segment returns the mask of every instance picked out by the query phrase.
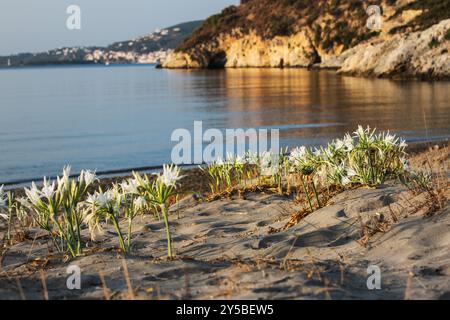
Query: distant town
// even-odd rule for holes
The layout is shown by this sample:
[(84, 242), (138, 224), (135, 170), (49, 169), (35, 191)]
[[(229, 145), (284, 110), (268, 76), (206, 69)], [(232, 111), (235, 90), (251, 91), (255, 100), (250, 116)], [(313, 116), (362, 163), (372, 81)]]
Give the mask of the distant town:
[(53, 49), (45, 52), (33, 53), (22, 53), (10, 56), (0, 57), (0, 68), (40, 65), (81, 64), (157, 64), (164, 60), (170, 53), (202, 23), (202, 21), (193, 21), (162, 29), (157, 29), (146, 35), (128, 40), (114, 43), (106, 47), (69, 47)]

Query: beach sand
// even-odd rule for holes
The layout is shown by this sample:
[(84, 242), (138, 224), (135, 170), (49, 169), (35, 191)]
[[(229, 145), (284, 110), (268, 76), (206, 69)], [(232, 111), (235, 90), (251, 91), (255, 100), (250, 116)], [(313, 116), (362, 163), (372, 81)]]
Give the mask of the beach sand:
[[(134, 254), (125, 256), (119, 252), (114, 228), (107, 227), (94, 243), (89, 243), (84, 256), (65, 262), (52, 249), (48, 238), (38, 229), (29, 230), (25, 239), (4, 250), (1, 255), (0, 286), (0, 299), (84, 299), (349, 299), (450, 299), (450, 209), (447, 205), (449, 200), (450, 160), (448, 147), (440, 147), (413, 155), (410, 160), (412, 168), (430, 169), (439, 176), (439, 198), (433, 198), (427, 193), (414, 193), (398, 182), (390, 181), (377, 188), (356, 188), (338, 193), (330, 199), (325, 207), (310, 214), (306, 213), (304, 205), (295, 201), (293, 196), (283, 196), (269, 190), (250, 192), (213, 201), (198, 201), (208, 186), (198, 172), (190, 172), (182, 187), (185, 198), (171, 208), (170, 217), (175, 259), (168, 261), (164, 225), (150, 216), (135, 219), (134, 232)], [(78, 265), (81, 271), (81, 290), (69, 290), (66, 285), (67, 269), (71, 265)], [(368, 290), (368, 266), (379, 266), (381, 273), (381, 290)], [(189, 195), (191, 190), (200, 190), (200, 195)], [(0, 232), (1, 238), (6, 230), (3, 226)]]

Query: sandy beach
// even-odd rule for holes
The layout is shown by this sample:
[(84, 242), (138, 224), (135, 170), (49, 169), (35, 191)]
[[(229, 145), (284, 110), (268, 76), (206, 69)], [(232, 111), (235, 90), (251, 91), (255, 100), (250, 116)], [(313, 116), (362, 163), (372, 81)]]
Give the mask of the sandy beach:
[[(288, 299), (450, 299), (450, 243), (449, 176), (450, 154), (448, 145), (417, 151), (409, 159), (411, 168), (428, 168), (436, 175), (436, 193), (412, 191), (397, 181), (389, 181), (376, 188), (356, 187), (333, 192), (323, 208), (308, 214), (303, 202), (295, 201), (294, 195), (280, 195), (273, 190), (265, 189), (233, 194), (210, 201), (206, 199), (208, 184), (198, 169), (187, 172), (178, 191), (182, 194), (181, 200), (170, 208), (171, 229), (175, 258), (171, 260), (166, 257), (166, 248), (164, 224), (148, 215), (136, 219), (133, 230), (133, 254), (124, 255), (117, 249), (117, 240), (113, 227), (106, 227), (104, 233), (86, 244), (87, 248), (82, 256), (69, 260), (54, 252), (47, 235), (38, 229), (29, 229), (10, 246), (2, 247), (0, 259), (0, 299)], [(81, 290), (67, 290), (67, 268), (72, 265), (79, 266), (81, 271)], [(381, 290), (368, 290), (367, 283), (369, 266), (377, 266), (381, 271)], [(6, 230), (4, 224), (0, 228), (0, 238), (4, 238)], [(113, 180), (101, 180), (102, 185), (109, 185)], [(83, 230), (83, 235), (88, 237), (88, 230)]]

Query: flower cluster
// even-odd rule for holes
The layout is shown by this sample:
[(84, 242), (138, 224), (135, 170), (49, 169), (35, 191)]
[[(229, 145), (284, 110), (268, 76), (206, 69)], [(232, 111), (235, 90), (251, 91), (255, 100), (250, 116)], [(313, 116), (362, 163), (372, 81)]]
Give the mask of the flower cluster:
[[(90, 230), (92, 240), (95, 240), (96, 231), (102, 231), (102, 225), (112, 223), (117, 232), (121, 249), (125, 252), (131, 252), (132, 244), (132, 225), (134, 218), (145, 213), (159, 207), (159, 211), (154, 210), (158, 215), (162, 211), (168, 230), (168, 222), (167, 211), (168, 201), (181, 177), (179, 168), (173, 165), (169, 166), (165, 165), (162, 173), (157, 175), (154, 179), (134, 173), (134, 178), (125, 180), (104, 191), (100, 188), (92, 193), (87, 193), (98, 179), (94, 171), (82, 170), (77, 177), (71, 177), (69, 166), (64, 167), (62, 174), (53, 181), (45, 178), (39, 187), (34, 181), (30, 187), (24, 189), (25, 197), (14, 199), (18, 214), (26, 213), (33, 221), (37, 225), (48, 232), (56, 249), (60, 252), (65, 252), (74, 257), (82, 253), (82, 240), (81, 231), (84, 225)], [(3, 185), (0, 189), (0, 212), (2, 218), (9, 218), (2, 211), (10, 206), (8, 196), (3, 192)], [(127, 219), (127, 237), (120, 227), (120, 219)]]
[[(139, 215), (143, 215), (152, 208), (159, 208), (156, 213), (162, 212), (167, 231), (168, 247), (168, 256), (172, 257), (172, 251), (167, 208), (169, 198), (172, 194), (178, 182), (182, 177), (180, 174), (180, 169), (176, 166), (172, 166), (164, 165), (162, 173), (157, 175), (155, 179), (151, 179), (147, 176), (143, 177), (134, 171), (133, 178), (125, 180), (118, 184), (114, 184), (112, 188), (104, 192), (101, 190), (89, 196), (86, 201), (87, 206), (84, 211), (84, 220), (91, 232), (91, 237), (94, 238), (96, 231), (102, 231), (101, 224), (111, 221), (117, 232), (121, 249), (126, 252), (131, 252), (132, 248), (132, 224), (134, 219)], [(124, 236), (124, 232), (120, 227), (119, 222), (122, 217), (127, 220), (127, 240)]]
[(97, 179), (94, 172), (83, 170), (75, 181), (70, 179), (70, 172), (71, 168), (68, 166), (63, 169), (63, 173), (61, 177), (57, 177), (56, 181), (50, 181), (45, 177), (40, 188), (33, 182), (30, 188), (25, 188), (25, 193), (26, 197), (17, 201), (28, 210), (36, 224), (49, 233), (57, 250), (61, 252), (69, 252), (72, 256), (76, 256), (82, 253), (81, 225), (83, 218), (83, 202), (88, 189)]
[(408, 169), (405, 157), (405, 150), (407, 146), (405, 141), (388, 132), (376, 134), (376, 130), (360, 127), (352, 134), (348, 133), (341, 139), (334, 140), (325, 147), (313, 148), (302, 146), (291, 149), (289, 153), (285, 149), (276, 154), (271, 152), (255, 153), (250, 153), (237, 161), (232, 157), (228, 156), (228, 162), (220, 159), (203, 169), (210, 177), (210, 188), (213, 195), (242, 186), (242, 177), (257, 178), (258, 183), (273, 184), (282, 194), (284, 183), (287, 183), (287, 189), (290, 190), (290, 182), (293, 176), (299, 178), (305, 195), (312, 210), (313, 206), (310, 192), (314, 193), (317, 206), (321, 207), (320, 201), (317, 190), (317, 186), (327, 187), (333, 185), (344, 187), (354, 184), (367, 185), (377, 185), (382, 183), (386, 180), (404, 173)]
[[(101, 188), (94, 192), (90, 191), (97, 178), (95, 172), (84, 170), (76, 177), (70, 177), (70, 167), (65, 167), (61, 176), (54, 181), (45, 178), (39, 187), (33, 182), (30, 187), (25, 189), (25, 198), (13, 199), (12, 195), (4, 193), (4, 187), (0, 186), (0, 217), (6, 219), (10, 218), (14, 207), (17, 214), (27, 213), (37, 225), (48, 232), (57, 250), (75, 256), (82, 254), (82, 227), (88, 226), (93, 240), (97, 231), (101, 231), (104, 224), (111, 223), (116, 229), (121, 249), (128, 253), (132, 251), (132, 223), (137, 216), (152, 212), (158, 220), (161, 213), (165, 225), (167, 240), (168, 256), (173, 257), (168, 210), (177, 185), (182, 178), (179, 167), (172, 165), (164, 165), (162, 172), (154, 177), (133, 173), (133, 177), (115, 184), (104, 192)], [(312, 212), (315, 207), (321, 207), (321, 200), (318, 193), (319, 187), (329, 187), (333, 185), (344, 187), (354, 184), (371, 186), (380, 184), (393, 177), (399, 177), (408, 171), (405, 150), (407, 146), (405, 141), (388, 132), (378, 134), (374, 129), (360, 127), (352, 134), (347, 134), (341, 139), (334, 140), (325, 147), (309, 148), (304, 146), (278, 152), (249, 153), (244, 156), (228, 155), (226, 160), (220, 159), (201, 169), (209, 176), (211, 193), (215, 195), (241, 188), (246, 188), (248, 183), (261, 187), (277, 188), (280, 195), (286, 190), (290, 194), (291, 182), (301, 182), (296, 184), (297, 196), (306, 198)], [(430, 188), (429, 177), (425, 175), (415, 174), (414, 179), (417, 185)], [(121, 230), (121, 219), (127, 220), (127, 230)]]
[(352, 135), (346, 134), (344, 138), (335, 140), (328, 144), (327, 148), (322, 147), (317, 149), (311, 150), (304, 147), (294, 149), (291, 153), (290, 160), (295, 170), (300, 170), (304, 174), (318, 173), (318, 180), (327, 185), (331, 184), (345, 186), (352, 183), (366, 185), (375, 185), (383, 183), (385, 180), (407, 170), (405, 159), (405, 150), (407, 146), (404, 141), (389, 133), (376, 134), (377, 131), (359, 126), (357, 130)]

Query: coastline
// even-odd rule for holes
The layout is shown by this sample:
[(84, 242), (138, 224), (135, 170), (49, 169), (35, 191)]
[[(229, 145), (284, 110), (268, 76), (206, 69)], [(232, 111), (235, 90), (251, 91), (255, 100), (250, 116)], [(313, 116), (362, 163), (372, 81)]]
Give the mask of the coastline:
[(0, 71), (9, 70), (21, 70), (28, 69), (51, 68), (81, 68), (85, 67), (87, 68), (96, 67), (101, 68), (124, 67), (128, 67), (132, 66), (135, 67), (155, 67), (158, 65), (155, 63), (111, 63), (109, 64), (89, 62), (77, 62), (75, 63), (44, 63), (30, 64), (18, 66), (14, 66), (6, 67), (0, 66)]
[(377, 79), (383, 79), (395, 81), (415, 81), (432, 82), (437, 81), (442, 82), (446, 82), (450, 81), (450, 75), (442, 75), (436, 76), (429, 73), (415, 74), (401, 73), (397, 73), (386, 75), (379, 75), (372, 72), (346, 71), (341, 71), (340, 67), (315, 64), (308, 66), (286, 66), (282, 67), (264, 66), (233, 67), (216, 68), (176, 67), (163, 66), (161, 63), (155, 65), (155, 69), (180, 70), (213, 70), (236, 69), (300, 69), (322, 71), (333, 71), (338, 75), (358, 78)]
[[(100, 180), (99, 186), (110, 186), (112, 183), (117, 182), (130, 177), (132, 172), (137, 172), (141, 174), (156, 174), (162, 171), (163, 167), (163, 164), (160, 165), (128, 168), (102, 171), (97, 171), (96, 173)], [(412, 156), (430, 149), (436, 146), (440, 148), (448, 146), (450, 137), (444, 140), (440, 140), (424, 142), (408, 143), (407, 153)], [(38, 186), (44, 177), (36, 177), (34, 178), (26, 179), (8, 182), (0, 182), (0, 185), (4, 185), (7, 191), (17, 192), (24, 188), (29, 186), (34, 181)], [(192, 172), (192, 176), (196, 176), (199, 172), (198, 165), (179, 165), (185, 175)], [(51, 176), (47, 179), (55, 180), (57, 176)], [(72, 178), (76, 178), (79, 174), (74, 174), (69, 177)], [(204, 162), (201, 166), (206, 166)]]
[(164, 66), (164, 64), (160, 62), (154, 63), (115, 62), (107, 64), (88, 61), (78, 61), (80, 62), (42, 63), (8, 66), (0, 66), (0, 71), (11, 70), (19, 70), (35, 68), (51, 68), (82, 67), (102, 67), (106, 68), (111, 67), (127, 67), (131, 66), (144, 67), (152, 67), (156, 69), (179, 70), (203, 70), (208, 69), (212, 70), (235, 69), (300, 69), (322, 71), (333, 71), (338, 75), (360, 78), (377, 79), (383, 79), (395, 81), (422, 81), (426, 82), (431, 81), (447, 82), (450, 81), (450, 75), (434, 75), (430, 73), (412, 74), (399, 72), (398, 73), (378, 75), (371, 71), (359, 72), (361, 71), (342, 71), (340, 66), (330, 66), (326, 64), (314, 64), (307, 66), (285, 66), (281, 67), (271, 66), (250, 66), (215, 68), (193, 67), (176, 67)]

